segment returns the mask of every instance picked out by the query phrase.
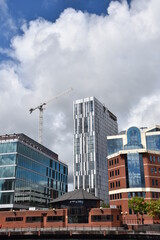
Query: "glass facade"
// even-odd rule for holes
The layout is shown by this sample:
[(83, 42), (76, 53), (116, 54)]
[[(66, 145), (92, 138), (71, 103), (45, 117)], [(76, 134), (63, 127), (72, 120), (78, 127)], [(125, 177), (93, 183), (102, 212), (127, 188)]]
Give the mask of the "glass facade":
[(127, 161), (126, 165), (128, 169), (128, 173), (125, 175), (128, 175), (127, 182), (127, 186), (128, 188), (145, 187), (144, 172), (143, 161), (142, 154), (136, 153), (128, 153), (127, 156)]
[[(0, 145), (0, 204), (3, 204), (2, 208), (6, 207), (3, 205), (9, 204), (18, 208), (24, 208), (33, 206), (36, 207), (47, 207), (50, 201), (55, 198), (60, 196), (68, 190), (68, 166), (57, 160), (55, 153), (55, 158), (51, 158), (50, 154), (48, 156), (37, 148), (41, 146), (38, 144), (33, 146), (33, 143), (31, 139), (24, 135), (22, 139), (28, 140), (28, 144), (27, 142), (20, 139), (19, 135), (16, 135), (18, 139), (13, 142), (10, 138), (9, 142), (1, 142)], [(45, 153), (47, 150), (45, 147)], [(48, 152), (51, 153), (49, 149)]]
[(118, 133), (117, 118), (102, 104), (94, 97), (83, 99), (75, 101), (73, 105), (74, 131), (74, 189), (78, 189), (82, 188), (92, 193), (96, 196), (102, 199), (106, 202), (109, 202), (108, 189), (108, 183), (107, 156), (107, 148), (106, 135), (113, 135)]
[(160, 151), (160, 135), (149, 135), (151, 136), (146, 136), (147, 149), (149, 150)]
[[(143, 156), (144, 152), (146, 154), (147, 150), (151, 151), (160, 151), (160, 129), (158, 128), (153, 128), (148, 130), (147, 128), (138, 129), (137, 127), (131, 127), (126, 131), (122, 132), (121, 137), (114, 136), (107, 139), (108, 151), (108, 156), (117, 153), (121, 150), (124, 150), (123, 154), (124, 154), (125, 161), (126, 167), (126, 174), (127, 188), (132, 188), (145, 187), (144, 169), (143, 162)], [(151, 163), (156, 163), (156, 157), (151, 155), (149, 155), (149, 159)], [(157, 173), (157, 167), (151, 167), (150, 171), (153, 175), (153, 173)], [(157, 160), (159, 164), (159, 156), (157, 156)], [(109, 160), (109, 167), (111, 164), (111, 160)], [(158, 152), (156, 153), (159, 154)]]
[(128, 129), (127, 134), (127, 143), (124, 147), (125, 150), (132, 149), (139, 149), (143, 148), (143, 145), (141, 143), (141, 137), (140, 130), (136, 127), (132, 127)]
[(121, 138), (117, 138), (113, 139), (108, 139), (107, 141), (108, 155), (114, 154), (115, 153), (121, 150), (123, 150), (123, 139)]

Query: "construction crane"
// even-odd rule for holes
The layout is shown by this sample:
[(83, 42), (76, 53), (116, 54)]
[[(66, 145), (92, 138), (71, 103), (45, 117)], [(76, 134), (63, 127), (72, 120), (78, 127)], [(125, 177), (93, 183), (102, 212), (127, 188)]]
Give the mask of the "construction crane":
[(57, 99), (60, 98), (60, 97), (70, 93), (73, 89), (71, 88), (61, 93), (47, 101), (34, 108), (32, 108), (29, 110), (30, 114), (37, 109), (39, 109), (39, 126), (38, 141), (41, 145), (42, 144), (42, 140), (43, 124), (43, 114), (44, 106), (51, 102), (52, 101)]

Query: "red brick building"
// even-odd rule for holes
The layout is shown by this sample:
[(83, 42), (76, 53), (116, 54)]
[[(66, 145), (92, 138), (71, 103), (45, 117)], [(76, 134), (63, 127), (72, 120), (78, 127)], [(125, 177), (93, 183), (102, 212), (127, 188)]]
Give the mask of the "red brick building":
[(100, 208), (100, 200), (96, 197), (82, 189), (74, 191), (69, 192), (56, 199), (51, 203), (53, 208), (52, 210), (41, 210), (27, 211), (29, 210), (23, 211), (10, 211), (0, 212), (0, 223), (3, 228), (29, 228), (27, 227), (34, 228), (55, 228), (59, 227), (63, 228), (70, 227), (101, 227), (99, 226), (108, 227), (120, 227), (122, 224), (122, 218), (120, 209)]
[[(136, 217), (132, 211), (128, 207), (128, 200), (135, 196), (144, 197), (146, 201), (153, 199), (158, 200), (160, 196), (160, 126), (156, 126), (152, 128), (147, 128), (139, 129), (135, 127), (131, 127), (126, 131), (121, 132), (119, 135), (107, 137), (108, 149), (108, 170), (109, 186), (110, 208), (119, 208), (122, 214), (123, 220), (132, 223), (136, 222)], [(146, 223), (152, 222), (151, 218), (146, 215), (144, 216)]]

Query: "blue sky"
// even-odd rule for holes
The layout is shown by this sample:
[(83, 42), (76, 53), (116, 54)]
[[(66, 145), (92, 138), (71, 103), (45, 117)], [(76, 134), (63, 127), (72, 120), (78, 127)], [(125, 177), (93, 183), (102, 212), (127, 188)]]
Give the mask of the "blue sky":
[[(20, 28), (24, 20), (28, 22), (32, 20), (34, 20), (40, 17), (46, 19), (46, 20), (54, 22), (64, 10), (64, 9), (69, 8), (74, 8), (75, 10), (79, 10), (93, 14), (100, 15), (106, 15), (107, 13), (107, 9), (111, 0), (5, 0), (0, 0), (0, 2), (6, 2), (7, 8), (7, 14), (2, 14), (2, 10), (1, 13), (0, 21), (1, 25), (1, 29), (4, 30), (3, 25), (6, 20), (9, 17), (13, 22), (15, 28), (13, 29), (9, 29), (8, 27), (8, 32), (7, 36), (1, 30), (0, 39), (0, 46), (3, 47), (8, 47), (10, 42), (10, 38), (16, 33), (21, 34)], [(2, 7), (0, 4), (0, 11)], [(127, 1), (130, 2), (130, 0)], [(7, 30), (6, 28), (5, 31)]]

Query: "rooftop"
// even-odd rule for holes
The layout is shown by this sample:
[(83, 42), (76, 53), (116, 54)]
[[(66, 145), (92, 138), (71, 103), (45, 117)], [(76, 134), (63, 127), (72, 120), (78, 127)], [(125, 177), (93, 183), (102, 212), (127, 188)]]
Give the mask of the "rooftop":
[(0, 137), (0, 143), (1, 141), (5, 142), (3, 141), (17, 140), (26, 144), (36, 149), (37, 150), (38, 150), (51, 157), (51, 158), (55, 158), (53, 159), (58, 160), (58, 155), (49, 149), (39, 143), (22, 133), (18, 134), (14, 134), (16, 133), (12, 134), (8, 134), (2, 135)]
[(65, 201), (76, 200), (96, 200), (96, 201), (100, 200), (100, 199), (94, 196), (90, 193), (89, 193), (83, 189), (78, 189), (80, 190), (76, 190), (66, 193), (58, 198), (57, 198), (50, 203), (53, 203)]

